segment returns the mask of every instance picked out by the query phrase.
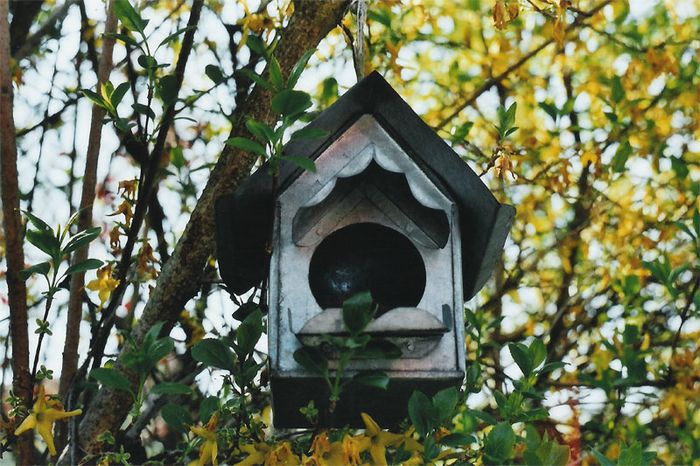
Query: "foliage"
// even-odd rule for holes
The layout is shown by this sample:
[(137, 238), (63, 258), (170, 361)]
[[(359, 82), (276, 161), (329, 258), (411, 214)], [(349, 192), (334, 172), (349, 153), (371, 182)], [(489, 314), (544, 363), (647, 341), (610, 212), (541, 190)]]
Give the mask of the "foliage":
[[(366, 328), (374, 317), (377, 309), (369, 292), (361, 292), (347, 299), (342, 306), (342, 316), (344, 329), (348, 334), (343, 336), (323, 335), (319, 346), (303, 346), (293, 354), (295, 361), (312, 374), (323, 377), (329, 389), (329, 412), (333, 412), (345, 386), (354, 383), (378, 388), (386, 390), (389, 384), (389, 377), (381, 371), (368, 370), (359, 372), (348, 378), (346, 372), (348, 363), (354, 359), (390, 359), (400, 357), (402, 351), (391, 341), (365, 333)], [(334, 370), (329, 367), (331, 359), (336, 362)]]
[[(203, 265), (198, 284), (185, 281), (167, 267), (188, 219), (197, 210), (215, 164), (267, 163), (273, 177), (285, 162), (313, 172), (313, 162), (288, 151), (300, 140), (326, 139), (327, 133), (306, 124), (354, 83), (352, 46), (358, 28), (352, 10), (315, 50), (299, 50), (292, 61), (279, 50), (300, 1), (112, 1), (118, 24), (113, 70), (104, 84), (93, 85), (104, 40), (102, 12), (38, 1), (38, 9), (11, 6), (12, 34), (26, 50), (12, 62), (21, 208), (27, 221), (22, 235), (29, 265), (20, 273), (28, 288), (28, 341), (9, 341), (8, 319), (1, 320), (3, 412), (0, 455), (15, 455), (35, 431), (35, 460), (48, 462), (69, 443), (85, 463), (370, 464), (696, 464), (700, 455), (700, 149), (699, 2), (600, 0), (385, 0), (368, 3), (363, 70), (377, 69), (437, 133), (464, 159), (501, 202), (516, 205), (517, 217), (493, 278), (465, 308), (466, 377), (462, 387), (429, 394), (415, 391), (406, 407), (407, 419), (394, 433), (381, 428), (367, 413), (356, 413), (364, 429), (272, 431), (266, 347), (266, 282), (245, 296), (228, 296), (213, 258)], [(385, 388), (390, 381), (382, 373), (352, 373), (345, 368), (352, 358), (386, 356), (396, 350), (364, 332), (375, 313), (369, 294), (355, 296), (342, 306), (346, 336), (327, 336), (323, 348), (304, 347), (295, 354), (296, 361), (323, 380), (333, 402), (349, 382)], [(78, 198), (84, 179), (87, 116), (94, 105), (105, 110), (92, 228), (77, 232)], [(77, 272), (89, 272), (77, 298), (81, 302), (80, 367), (60, 401), (44, 392), (58, 392), (65, 325), (69, 283)], [(91, 400), (107, 390), (127, 396), (122, 427), (95, 435), (96, 450), (84, 453), (75, 436), (78, 419), (89, 425)], [(193, 297), (186, 306), (168, 309), (169, 321), (141, 320), (164, 275), (176, 293)], [(21, 345), (29, 348), (27, 395), (9, 387)], [(242, 114), (243, 102), (253, 98), (270, 103), (271, 114)], [(311, 401), (301, 412), (314, 425), (328, 414)], [(5, 306), (6, 231), (0, 231), (3, 286), (0, 303)], [(73, 264), (76, 249), (90, 244), (90, 259)], [(184, 25), (197, 4), (204, 5), (198, 24)], [(225, 182), (232, 189), (249, 173), (244, 170)], [(185, 50), (191, 58), (178, 75), (177, 60)]]

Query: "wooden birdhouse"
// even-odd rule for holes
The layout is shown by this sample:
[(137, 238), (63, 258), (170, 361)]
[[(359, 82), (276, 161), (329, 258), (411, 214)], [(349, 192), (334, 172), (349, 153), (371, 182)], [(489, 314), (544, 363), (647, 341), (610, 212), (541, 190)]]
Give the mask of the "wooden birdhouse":
[(235, 193), (221, 198), (217, 204), (217, 245), (221, 276), (232, 293), (243, 294), (261, 282), (267, 273), (269, 281), (268, 337), (274, 420), (277, 427), (294, 427), (308, 424), (299, 410), (312, 399), (318, 407), (328, 402), (325, 383), (298, 364), (292, 355), (303, 345), (315, 345), (325, 336), (343, 334), (341, 307), (344, 301), (359, 292), (369, 291), (379, 309), (365, 332), (390, 340), (401, 349), (401, 357), (389, 359), (357, 359), (348, 364), (348, 375), (361, 370), (381, 370), (390, 376), (389, 389), (349, 385), (334, 410), (333, 425), (359, 424), (359, 411), (367, 412), (385, 426), (405, 418), (407, 402), (414, 389), (430, 393), (462, 383), (465, 368), (464, 301), (474, 296), (488, 279), (504, 245), (514, 214), (514, 207), (500, 204), (473, 171), (401, 98), (378, 73), (373, 73), (349, 90), (309, 125), (329, 132), (324, 139), (291, 142), (284, 150), (288, 154), (307, 157), (315, 162), (316, 172), (306, 171), (291, 164), (282, 166), (275, 188), (267, 166), (260, 167)]

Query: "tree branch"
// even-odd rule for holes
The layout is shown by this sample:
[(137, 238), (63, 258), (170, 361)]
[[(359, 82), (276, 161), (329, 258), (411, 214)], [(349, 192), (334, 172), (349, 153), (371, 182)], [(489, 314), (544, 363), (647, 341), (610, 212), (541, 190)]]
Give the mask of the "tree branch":
[[(480, 86), (464, 101), (460, 104), (434, 128), (436, 131), (442, 129), (460, 113), (466, 108), (474, 104), (478, 98), (480, 96), (491, 88), (499, 83), (514, 71), (521, 67), (528, 61), (554, 42), (554, 38), (550, 38), (529, 52), (498, 75), (490, 78)], [(613, 0), (605, 0), (584, 15), (579, 15), (574, 22), (567, 27), (566, 32), (572, 31), (583, 23), (583, 20), (594, 15)]]
[[(66, 335), (63, 353), (63, 358), (59, 391), (59, 397), (65, 399), (77, 368), (78, 358), (78, 346), (80, 338), (80, 325), (82, 318), (82, 307), (85, 272), (79, 272), (71, 275), (69, 300), (66, 325)], [(91, 227), (93, 222), (92, 217), (93, 205), (95, 197), (96, 175), (100, 149), (101, 145), (102, 121), (106, 113), (105, 109), (97, 105), (93, 105), (91, 119), (79, 211), (78, 230), (82, 231)], [(101, 85), (109, 80), (109, 76), (112, 68), (112, 56), (115, 39), (108, 34), (116, 32), (117, 20), (114, 10), (114, 0), (108, 4), (103, 48), (98, 68), (96, 89), (98, 93)], [(88, 259), (89, 243), (75, 251), (72, 260), (73, 266)]]
[[(219, 196), (232, 191), (247, 177), (256, 160), (256, 156), (225, 147), (192, 214), (184, 232), (170, 259), (163, 268), (153, 291), (133, 332), (134, 339), (139, 343), (147, 331), (158, 321), (166, 322), (166, 329), (171, 328), (185, 304), (192, 298), (198, 289), (202, 271), (214, 249), (214, 203)], [(349, 1), (320, 2), (309, 0), (298, 0), (295, 4), (295, 11), (286, 29), (282, 34), (276, 53), (283, 72), (287, 74), (305, 51), (316, 47), (319, 41), (341, 21)], [(95, 437), (105, 431), (118, 429), (124, 417), (124, 407), (132, 404), (129, 395), (124, 392), (102, 388), (93, 401), (80, 427), (82, 445), (89, 452), (97, 447)], [(257, 86), (240, 107), (234, 111), (231, 136), (248, 135), (244, 123), (249, 116), (261, 121), (271, 122), (270, 94)]]
[[(20, 211), (17, 163), (17, 153), (13, 112), (13, 91), (10, 43), (8, 0), (0, 0), (0, 180), (0, 193), (2, 204), (7, 270), (6, 278), (7, 282), (10, 313), (10, 330), (12, 341), (12, 349), (13, 387), (15, 394), (21, 398), (28, 409), (31, 405), (32, 397), (32, 384), (29, 369), (29, 351), (27, 301), (27, 293), (25, 281), (20, 277), (20, 271), (24, 268), (23, 235)], [(32, 464), (32, 433), (21, 436), (17, 443), (17, 457), (20, 464)]]
[(45, 36), (53, 31), (57, 23), (61, 22), (67, 14), (71, 6), (77, 2), (77, 0), (66, 0), (64, 4), (56, 9), (53, 13), (38, 30), (24, 41), (15, 53), (13, 53), (13, 58), (18, 61), (19, 61), (29, 55), (41, 42), (41, 41)]

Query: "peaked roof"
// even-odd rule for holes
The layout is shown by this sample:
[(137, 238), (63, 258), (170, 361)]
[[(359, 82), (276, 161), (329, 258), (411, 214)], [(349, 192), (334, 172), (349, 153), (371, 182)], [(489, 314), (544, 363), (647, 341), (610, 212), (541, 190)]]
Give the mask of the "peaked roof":
[[(500, 254), (511, 226), (515, 211), (512, 206), (500, 204), (480, 179), (469, 167), (411, 108), (377, 72), (373, 72), (350, 89), (308, 125), (326, 130), (329, 135), (324, 139), (292, 141), (285, 148), (286, 153), (315, 159), (362, 115), (371, 114), (387, 132), (441, 190), (458, 205), (461, 236), (464, 298), (469, 299), (482, 287), (489, 277)], [(272, 232), (274, 204), (272, 180), (266, 163), (249, 177), (234, 193), (218, 198), (216, 208), (217, 238), (217, 253), (222, 278), (232, 293), (241, 294), (258, 284), (268, 272), (269, 255), (267, 248)], [(283, 163), (280, 168), (278, 196), (304, 171), (292, 163)]]

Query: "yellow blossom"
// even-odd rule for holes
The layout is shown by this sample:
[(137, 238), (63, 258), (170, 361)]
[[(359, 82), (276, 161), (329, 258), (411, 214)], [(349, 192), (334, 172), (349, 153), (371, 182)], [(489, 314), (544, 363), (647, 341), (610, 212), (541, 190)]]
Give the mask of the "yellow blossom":
[(120, 226), (116, 226), (109, 231), (110, 245), (112, 249), (112, 253), (114, 254), (118, 253), (121, 249), (120, 240)]
[(243, 445), (240, 448), (241, 451), (248, 454), (246, 458), (234, 465), (235, 466), (252, 466), (264, 464), (266, 457), (270, 450), (270, 446), (264, 442), (257, 442), (259, 443)]
[(102, 307), (109, 297), (111, 293), (119, 285), (119, 280), (112, 278), (111, 274), (112, 270), (112, 265), (108, 265), (97, 270), (97, 277), (93, 280), (86, 284), (86, 288), (97, 292), (100, 300), (100, 307)]
[(366, 413), (360, 413), (366, 428), (365, 435), (358, 437), (363, 447), (362, 450), (369, 449), (373, 464), (380, 466), (387, 466), (386, 457), (386, 446), (396, 446), (401, 443), (404, 439), (403, 435), (382, 431), (379, 425)]
[(121, 214), (125, 215), (124, 216), (124, 222), (126, 226), (130, 225), (133, 214), (131, 205), (128, 200), (124, 200), (118, 207), (116, 211), (107, 216), (113, 216)]
[(123, 180), (118, 183), (118, 193), (123, 190), (123, 194), (126, 198), (134, 200), (137, 188), (138, 182), (137, 178), (132, 180)]
[(30, 413), (15, 431), (14, 435), (19, 435), (33, 428), (43, 439), (48, 447), (50, 456), (54, 456), (57, 454), (52, 433), (53, 423), (57, 420), (80, 415), (83, 411), (80, 409), (66, 412), (59, 401), (46, 398), (44, 387), (40, 386), (37, 399)]
[(298, 456), (293, 453), (289, 442), (283, 442), (274, 447), (264, 442), (259, 442), (254, 444), (242, 445), (239, 450), (248, 454), (248, 456), (233, 466), (296, 466), (301, 464)]
[(218, 414), (214, 413), (209, 420), (206, 427), (197, 426), (190, 428), (190, 431), (199, 437), (203, 439), (202, 443), (199, 450), (199, 458), (189, 463), (189, 466), (204, 466), (210, 462), (215, 466), (218, 464), (217, 458), (218, 446), (216, 433), (215, 431), (218, 420)]
[(311, 449), (311, 457), (307, 458), (304, 463), (305, 466), (333, 466), (337, 464), (345, 464), (342, 445), (338, 442), (329, 443), (327, 431), (323, 431), (315, 436), (312, 442)]
[(265, 459), (264, 466), (296, 466), (301, 464), (298, 456), (294, 454), (291, 448), (291, 444), (288, 442), (283, 442), (269, 452)]

